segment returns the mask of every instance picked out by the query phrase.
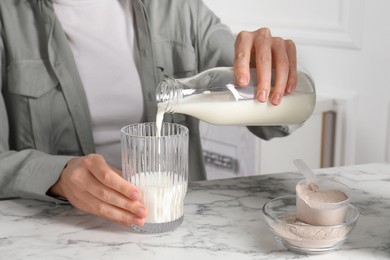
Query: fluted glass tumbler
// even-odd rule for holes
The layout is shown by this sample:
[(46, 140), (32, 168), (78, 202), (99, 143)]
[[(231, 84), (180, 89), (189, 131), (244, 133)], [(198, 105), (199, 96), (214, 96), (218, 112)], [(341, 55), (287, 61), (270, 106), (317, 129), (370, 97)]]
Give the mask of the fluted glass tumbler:
[(147, 208), (147, 214), (146, 221), (144, 226), (131, 226), (134, 230), (144, 233), (159, 233), (169, 231), (175, 229), (183, 222), (184, 214), (183, 210), (184, 198), (187, 191), (188, 181), (188, 129), (182, 125), (164, 122), (161, 127), (161, 132), (158, 134), (156, 123), (148, 122), (129, 125), (122, 128), (121, 133), (122, 169), (124, 178), (139, 188), (142, 194), (142, 202)]

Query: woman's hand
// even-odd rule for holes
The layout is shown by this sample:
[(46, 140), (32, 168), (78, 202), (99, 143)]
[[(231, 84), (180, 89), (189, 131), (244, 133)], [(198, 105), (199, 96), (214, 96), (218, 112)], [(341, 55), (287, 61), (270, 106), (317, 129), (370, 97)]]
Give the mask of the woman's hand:
[(113, 221), (126, 226), (133, 224), (141, 227), (144, 223), (147, 212), (145, 206), (140, 202), (141, 194), (137, 187), (125, 180), (120, 176), (121, 172), (109, 166), (101, 155), (93, 154), (87, 156), (71, 159), (63, 171), (58, 181), (53, 185), (49, 191), (51, 193), (65, 198), (74, 206), (79, 209)]
[[(258, 80), (257, 99), (261, 102), (266, 102), (269, 96), (272, 104), (277, 105), (281, 102), (282, 96), (286, 93), (292, 93), (295, 89), (297, 81), (297, 69), (296, 48), (294, 42), (290, 40), (285, 40), (278, 37), (272, 37), (270, 30), (267, 28), (262, 28), (252, 32), (247, 32), (243, 31), (238, 34), (235, 44), (235, 54), (234, 67), (238, 85), (243, 86), (249, 84), (250, 74), (250, 67), (256, 67), (256, 71)], [(274, 68), (275, 77), (274, 88), (270, 95), (271, 83), (271, 76)]]

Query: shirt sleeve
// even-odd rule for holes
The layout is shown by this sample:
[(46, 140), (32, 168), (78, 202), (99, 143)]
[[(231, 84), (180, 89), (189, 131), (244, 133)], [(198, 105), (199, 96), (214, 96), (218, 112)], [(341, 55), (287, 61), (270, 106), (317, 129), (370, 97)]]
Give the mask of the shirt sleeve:
[[(4, 101), (2, 93), (3, 93), (3, 85), (5, 74), (5, 62), (4, 47), (3, 38), (1, 37), (0, 40), (0, 94), (1, 92), (0, 99), (0, 152), (4, 151), (9, 149), (8, 144), (8, 139), (9, 131), (7, 113), (6, 113)], [(2, 36), (2, 32), (1, 25), (0, 26), (0, 37), (1, 35)]]
[(3, 96), (6, 76), (5, 73), (6, 67), (5, 48), (3, 40), (3, 33), (0, 23), (0, 198), (18, 197), (22, 198), (35, 199), (63, 203), (63, 200), (57, 199), (47, 195), (46, 193), (51, 186), (57, 181), (63, 169), (69, 160), (74, 157), (68, 156), (58, 156), (50, 155), (34, 150), (12, 151), (9, 146), (9, 123), (4, 98)]
[(198, 37), (197, 43), (199, 72), (213, 67), (224, 66), (233, 66), (234, 56), (234, 44), (235, 38), (229, 27), (222, 23), (221, 24), (220, 18), (216, 16), (214, 12), (209, 9), (202, 1), (198, 1), (197, 15), (198, 19), (197, 37)]

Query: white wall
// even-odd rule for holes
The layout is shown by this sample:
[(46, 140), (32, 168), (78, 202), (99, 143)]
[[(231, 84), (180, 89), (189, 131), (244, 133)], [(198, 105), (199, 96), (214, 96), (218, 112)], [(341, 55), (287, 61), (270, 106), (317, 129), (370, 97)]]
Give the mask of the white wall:
[(318, 92), (329, 92), (336, 93), (345, 91), (356, 92), (358, 96), (358, 103), (356, 112), (356, 140), (355, 163), (381, 162), (386, 160), (389, 152), (390, 112), (390, 16), (388, 12), (390, 8), (390, 1), (386, 0), (367, 1), (363, 0), (331, 0), (323, 1), (301, 0), (275, 0), (271, 1), (261, 0), (204, 0), (235, 33), (241, 30), (253, 30), (260, 27), (269, 27), (274, 35), (293, 39), (297, 45), (299, 63), (308, 69), (314, 78)]

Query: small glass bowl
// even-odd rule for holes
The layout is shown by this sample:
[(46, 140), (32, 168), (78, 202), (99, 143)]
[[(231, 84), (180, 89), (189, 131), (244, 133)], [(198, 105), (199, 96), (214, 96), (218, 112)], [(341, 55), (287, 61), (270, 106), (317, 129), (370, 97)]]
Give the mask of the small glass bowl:
[(315, 226), (306, 224), (296, 220), (296, 195), (289, 195), (273, 199), (264, 204), (262, 211), (268, 227), (274, 235), (276, 241), (291, 251), (302, 254), (322, 254), (336, 249), (340, 247), (350, 235), (355, 226), (359, 216), (358, 210), (351, 204), (349, 203), (343, 224), (327, 226)]

